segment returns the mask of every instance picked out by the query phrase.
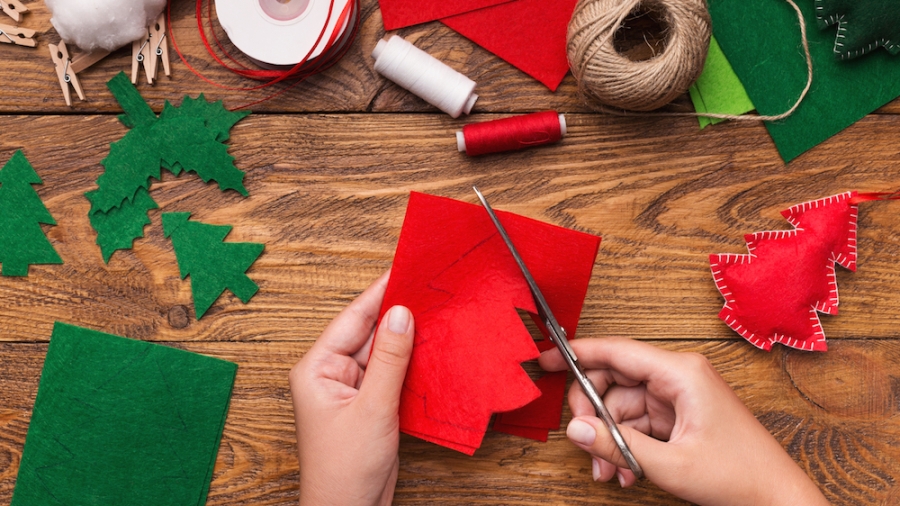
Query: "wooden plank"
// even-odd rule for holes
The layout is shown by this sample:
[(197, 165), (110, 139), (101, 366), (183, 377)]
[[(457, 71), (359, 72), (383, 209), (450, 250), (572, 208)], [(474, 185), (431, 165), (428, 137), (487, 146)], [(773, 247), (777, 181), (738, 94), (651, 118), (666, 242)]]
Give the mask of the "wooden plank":
[[(437, 115), (255, 115), (236, 125), (231, 143), (237, 166), (247, 171), (248, 198), (207, 185), (191, 174), (176, 178), (168, 174), (150, 188), (163, 211), (190, 211), (203, 222), (235, 225), (229, 240), (263, 242), (267, 249), (249, 272), (262, 288), (247, 306), (226, 293), (200, 322), (194, 319), (189, 280), (180, 280), (170, 242), (162, 236), (159, 209), (150, 213), (152, 223), (132, 251), (119, 251), (104, 265), (87, 217), (89, 203), (82, 195), (93, 188), (109, 144), (127, 132), (112, 116), (10, 116), (0, 146), (0, 161), (22, 147), (44, 181), (38, 192), (59, 223), (46, 232), (66, 264), (32, 267), (28, 278), (0, 277), (0, 341), (45, 341), (56, 319), (133, 337), (163, 340), (296, 340), (314, 336), (348, 302), (390, 265), (411, 189), (474, 202), (473, 183), (485, 190), (497, 208), (603, 236), (580, 326), (584, 335), (620, 335), (666, 339), (731, 338), (732, 332), (715, 317), (723, 304), (709, 274), (708, 254), (746, 252), (742, 236), (759, 230), (791, 228), (778, 212), (794, 204), (853, 189), (872, 191), (900, 188), (900, 152), (892, 148), (900, 117), (890, 115), (870, 116), (848, 130), (840, 142), (826, 144), (784, 167), (760, 126), (734, 124), (698, 133), (690, 120), (602, 122), (593, 116), (571, 115), (571, 135), (558, 145), (519, 153), (473, 159), (455, 152), (452, 121)], [(900, 294), (894, 289), (900, 236), (895, 203), (868, 203), (861, 205), (858, 273), (839, 270), (837, 278), (842, 301), (840, 316), (822, 316), (826, 334), (831, 341), (849, 337), (896, 338)]]
[[(36, 49), (0, 45), (0, 113), (108, 113), (121, 111), (104, 84), (119, 71), (131, 72), (130, 44), (79, 75), (87, 100), (75, 101), (72, 108), (66, 108), (46, 45), (58, 42), (59, 37), (50, 23), (50, 13), (41, 1), (26, 3), (30, 10), (20, 25), (42, 32)], [(252, 107), (257, 112), (432, 112), (437, 110), (375, 73), (370, 52), (385, 33), (377, 0), (362, 0), (360, 31), (348, 54), (333, 68), (298, 85), (276, 98)], [(477, 92), (480, 98), (475, 107), (476, 112), (527, 112), (556, 108), (567, 112), (588, 111), (570, 73), (555, 94), (527, 75), (438, 22), (432, 22), (391, 32), (402, 36), (477, 82)], [(228, 107), (236, 107), (267, 97), (271, 92), (230, 90), (211, 85), (192, 74), (180, 59), (170, 44), (171, 78), (162, 77), (156, 85), (147, 85), (142, 75), (138, 87), (158, 113), (165, 100), (176, 101), (185, 94), (203, 93), (211, 99), (223, 99)], [(190, 64), (212, 81), (231, 88), (246, 88), (259, 83), (239, 77), (223, 68), (209, 56), (200, 39), (195, 14), (195, 2), (183, 1), (173, 2), (172, 25), (175, 39)], [(241, 53), (232, 46), (220, 27), (215, 30), (228, 52), (239, 57)], [(680, 111), (694, 111), (686, 95), (671, 108)], [(895, 101), (881, 110), (890, 113), (900, 113), (900, 101)], [(643, 33), (625, 32), (643, 43)], [(280, 85), (266, 90), (280, 90)]]
[[(884, 504), (898, 493), (894, 478), (900, 471), (900, 419), (897, 415), (898, 383), (896, 364), (900, 358), (900, 345), (895, 341), (838, 341), (826, 355), (777, 349), (771, 353), (760, 352), (743, 341), (651, 341), (666, 349), (698, 352), (708, 357), (746, 404), (836, 504)], [(395, 504), (585, 504), (664, 505), (683, 504), (646, 482), (624, 492), (617, 484), (599, 484), (591, 482), (589, 459), (566, 440), (564, 430), (554, 431), (546, 444), (491, 432), (473, 458), (404, 435), (401, 442), (401, 468)], [(209, 505), (266, 504), (291, 504), (296, 502), (298, 478), (293, 419), (286, 373), (308, 348), (308, 343), (257, 342), (253, 343), (181, 342), (175, 346), (240, 363), (239, 371), (211, 488)], [(0, 354), (3, 358), (0, 386), (0, 502), (9, 503), (47, 345), (0, 343)], [(572, 417), (566, 406), (563, 424)]]

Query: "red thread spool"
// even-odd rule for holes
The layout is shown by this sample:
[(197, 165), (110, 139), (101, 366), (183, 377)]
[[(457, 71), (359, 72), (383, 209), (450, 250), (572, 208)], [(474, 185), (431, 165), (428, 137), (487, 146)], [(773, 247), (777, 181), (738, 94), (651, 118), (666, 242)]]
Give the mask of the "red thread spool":
[(457, 131), (457, 142), (459, 151), (471, 156), (476, 156), (491, 153), (518, 150), (541, 145), (549, 144), (559, 141), (566, 133), (566, 124), (564, 114), (560, 114), (555, 111), (546, 111), (520, 116), (466, 125), (461, 131)]

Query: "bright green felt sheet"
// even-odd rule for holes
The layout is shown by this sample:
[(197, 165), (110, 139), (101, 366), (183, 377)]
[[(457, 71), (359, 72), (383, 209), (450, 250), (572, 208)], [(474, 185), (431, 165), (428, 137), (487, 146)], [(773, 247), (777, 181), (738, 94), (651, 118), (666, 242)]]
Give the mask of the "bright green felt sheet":
[(12, 500), (12, 506), (107, 506), (111, 505), (146, 506), (205, 505), (237, 367), (233, 363), (164, 346), (120, 337), (56, 322), (46, 357)]
[(41, 224), (56, 225), (55, 220), (43, 203), (32, 185), (43, 183), (20, 149), (15, 152), (8, 162), (0, 170), (0, 262), (3, 276), (27, 276), (30, 264), (59, 264), (64, 263), (43, 232)]
[[(702, 74), (689, 90), (696, 112), (738, 115), (752, 111), (754, 107), (743, 86), (722, 51), (715, 37), (711, 37), (707, 57)], [(700, 129), (712, 124), (716, 124), (726, 120), (699, 116)]]
[(259, 288), (245, 273), (262, 252), (265, 245), (258, 243), (242, 243), (224, 242), (225, 238), (232, 228), (230, 225), (214, 225), (188, 220), (190, 213), (162, 213), (164, 235), (172, 240), (182, 279), (190, 275), (192, 292), (197, 320), (205, 313), (226, 288), (230, 290), (243, 302), (247, 303)]
[[(875, 51), (863, 58), (847, 61), (836, 61), (833, 51), (834, 31), (818, 29), (812, 0), (797, 2), (804, 13), (814, 69), (813, 85), (807, 97), (793, 115), (783, 120), (765, 123), (784, 161), (789, 161), (847, 127), (900, 94), (900, 61), (885, 51)], [(799, 96), (807, 80), (806, 62), (801, 45), (797, 15), (788, 3), (778, 0), (709, 0), (709, 6), (715, 36), (759, 113), (765, 115), (775, 115), (787, 111)]]

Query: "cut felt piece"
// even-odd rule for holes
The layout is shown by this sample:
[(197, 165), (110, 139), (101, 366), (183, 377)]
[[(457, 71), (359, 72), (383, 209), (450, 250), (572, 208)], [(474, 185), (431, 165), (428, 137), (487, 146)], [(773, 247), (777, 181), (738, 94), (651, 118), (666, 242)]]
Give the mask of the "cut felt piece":
[(577, 0), (557, 0), (549, 2), (544, 0), (516, 0), (442, 19), (441, 22), (539, 81), (554, 92), (569, 70), (566, 51), (566, 38), (567, 28)]
[[(697, 113), (709, 113), (739, 115), (752, 111), (754, 107), (744, 88), (721, 49), (713, 35), (710, 39), (708, 54), (703, 70), (699, 78), (689, 89), (689, 93)], [(699, 116), (700, 129), (726, 120)]]
[(12, 506), (55, 505), (205, 505), (226, 417), (237, 365), (226, 361), (155, 344), (120, 337), (56, 322), (50, 341), (13, 493)]
[(510, 1), (511, 0), (456, 0), (452, 1), (440, 0), (378, 0), (383, 20), (385, 30), (388, 31), (436, 20), (455, 15)]
[[(807, 33), (813, 65), (813, 84), (809, 92), (796, 111), (788, 118), (774, 122), (766, 122), (766, 126), (783, 160), (788, 161), (839, 132), (881, 106), (900, 95), (900, 63), (886, 51), (873, 52), (866, 57), (848, 61), (835, 60), (833, 50), (834, 32), (809, 29)], [(787, 111), (798, 99), (807, 81), (807, 66), (801, 43), (797, 15), (789, 3), (776, 1), (710, 0), (708, 4), (717, 40), (760, 115), (776, 115)], [(797, 2), (804, 15), (806, 26), (811, 27), (817, 22), (813, 2)]]
[(245, 304), (260, 288), (245, 273), (262, 252), (265, 245), (258, 243), (238, 243), (224, 242), (225, 238), (232, 229), (231, 225), (212, 225), (188, 220), (190, 213), (163, 213), (162, 218), (164, 235), (172, 240), (182, 280), (190, 274), (196, 317), (200, 318), (227, 288)]
[(838, 293), (835, 275), (835, 262), (852, 271), (856, 270), (857, 251), (856, 246), (858, 205), (856, 191), (837, 195), (793, 206), (781, 213), (795, 229), (761, 232), (745, 235), (749, 254), (715, 254), (710, 256), (711, 270), (717, 287), (725, 300), (725, 304), (719, 316), (730, 327), (754, 345), (768, 351), (775, 342), (801, 350), (826, 351), (827, 345), (818, 312), (833, 315), (838, 313)]
[[(415, 346), (401, 395), (400, 420), (401, 431), (471, 455), (480, 445), (492, 414), (517, 409), (540, 397), (540, 391), (521, 367), (521, 362), (536, 358), (540, 353), (515, 308), (535, 313), (535, 304), (521, 272), (483, 207), (440, 197), (412, 192), (382, 308), (382, 315), (393, 305), (401, 304), (411, 309), (416, 321)], [(497, 213), (562, 326), (574, 337), (600, 239), (595, 236), (559, 227), (498, 210)]]
[(521, 408), (511, 411), (498, 414), (492, 426), (493, 430), (540, 441), (547, 441), (549, 430), (559, 430), (562, 412), (562, 405), (567, 377), (567, 371), (546, 373), (534, 382), (541, 392), (541, 396), (534, 401)]
[(159, 207), (149, 194), (148, 190), (140, 187), (132, 200), (126, 200), (118, 207), (105, 212), (96, 212), (89, 215), (91, 224), (98, 234), (96, 243), (100, 246), (104, 261), (108, 263), (111, 256), (116, 250), (131, 248), (135, 239), (143, 237), (145, 225), (150, 224), (151, 220), (148, 216), (148, 211)]
[(836, 59), (853, 59), (883, 46), (891, 55), (900, 54), (900, 3), (895, 0), (816, 0), (815, 5), (819, 29), (826, 29), (833, 25), (838, 25), (833, 49)]
[(3, 276), (27, 276), (30, 264), (63, 264), (62, 260), (42, 230), (41, 224), (55, 225), (56, 222), (41, 200), (32, 185), (43, 183), (21, 150), (17, 150), (0, 171), (0, 262)]

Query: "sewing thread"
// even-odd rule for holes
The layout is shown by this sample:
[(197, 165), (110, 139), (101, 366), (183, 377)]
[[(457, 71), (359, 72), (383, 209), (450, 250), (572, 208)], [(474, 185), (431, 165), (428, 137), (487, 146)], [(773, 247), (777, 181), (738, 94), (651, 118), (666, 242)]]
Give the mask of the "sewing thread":
[(560, 140), (566, 133), (566, 127), (565, 116), (554, 111), (545, 111), (519, 116), (466, 125), (462, 130), (456, 133), (458, 150), (472, 156), (517, 150), (554, 143)]
[(386, 41), (380, 39), (372, 53), (375, 62), (374, 67), (377, 72), (454, 118), (459, 117), (462, 113), (469, 114), (478, 97), (474, 92), (475, 82), (402, 38), (395, 35)]

